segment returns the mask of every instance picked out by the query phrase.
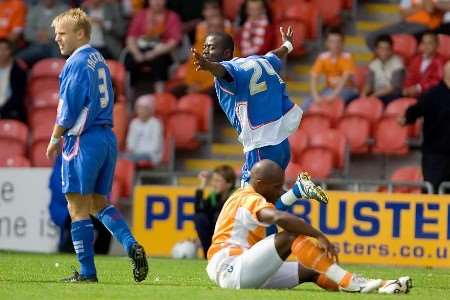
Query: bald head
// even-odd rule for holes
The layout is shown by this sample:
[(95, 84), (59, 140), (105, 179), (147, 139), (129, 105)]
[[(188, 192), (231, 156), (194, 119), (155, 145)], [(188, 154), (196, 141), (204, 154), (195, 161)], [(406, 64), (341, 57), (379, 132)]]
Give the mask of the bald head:
[(275, 202), (277, 198), (281, 195), (282, 188), (284, 181), (284, 172), (280, 166), (276, 163), (270, 160), (262, 160), (255, 164), (251, 170), (251, 175), (250, 184), (255, 190), (255, 191), (263, 196), (270, 202)]
[(266, 159), (262, 160), (255, 164), (251, 170), (251, 178), (257, 180), (261, 180), (269, 182), (278, 180), (283, 177), (284, 172), (278, 164), (270, 160)]

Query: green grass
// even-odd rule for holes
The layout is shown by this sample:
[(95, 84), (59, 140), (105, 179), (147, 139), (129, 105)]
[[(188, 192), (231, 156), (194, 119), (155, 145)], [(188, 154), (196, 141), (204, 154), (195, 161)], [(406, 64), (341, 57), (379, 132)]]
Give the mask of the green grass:
[[(133, 282), (128, 259), (123, 257), (101, 256), (96, 257), (96, 262), (100, 283), (79, 285), (59, 283), (57, 280), (71, 274), (71, 265), (78, 266), (74, 255), (49, 255), (0, 252), (0, 299), (82, 299), (142, 299), (151, 300), (156, 299), (167, 300), (174, 299), (178, 300), (203, 299), (255, 299), (259, 300), (266, 299), (300, 300), (317, 299), (323, 300), (334, 299), (392, 299), (397, 296), (403, 299), (418, 299), (423, 300), (450, 299), (450, 270), (444, 269), (406, 268), (362, 266), (347, 266), (349, 270), (373, 277), (392, 278), (407, 274), (413, 278), (414, 287), (409, 295), (366, 295), (324, 292), (310, 283), (302, 285), (293, 290), (225, 290), (217, 288), (209, 281), (205, 272), (206, 261), (200, 260), (150, 259), (150, 275), (147, 280), (139, 284)], [(57, 268), (54, 263), (60, 263)]]

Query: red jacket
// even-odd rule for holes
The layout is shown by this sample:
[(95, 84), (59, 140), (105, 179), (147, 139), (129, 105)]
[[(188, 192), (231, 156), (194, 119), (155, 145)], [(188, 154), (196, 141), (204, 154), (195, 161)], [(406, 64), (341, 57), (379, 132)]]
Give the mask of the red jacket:
[(422, 74), (420, 68), (422, 62), (423, 56), (422, 54), (418, 54), (411, 60), (408, 66), (406, 74), (406, 78), (404, 83), (404, 87), (407, 88), (412, 86), (419, 85), (420, 87), (420, 94), (432, 87), (438, 84), (443, 77), (443, 67), (445, 63), (445, 59), (437, 53), (432, 59), (431, 62)]

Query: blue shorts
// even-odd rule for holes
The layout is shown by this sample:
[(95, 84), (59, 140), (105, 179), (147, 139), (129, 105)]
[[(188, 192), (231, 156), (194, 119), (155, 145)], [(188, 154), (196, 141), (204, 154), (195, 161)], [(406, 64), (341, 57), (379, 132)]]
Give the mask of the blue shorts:
[(275, 162), (284, 170), (286, 169), (288, 164), (290, 160), (290, 147), (288, 139), (286, 139), (278, 145), (267, 146), (260, 148), (255, 149), (245, 153), (245, 162), (242, 171), (241, 184), (249, 183), (250, 177), (250, 171), (254, 164), (261, 160), (266, 159), (271, 160)]
[(117, 143), (114, 133), (110, 127), (96, 126), (88, 129), (79, 136), (69, 136), (64, 138), (62, 169), (62, 191), (64, 194), (71, 193), (76, 193), (84, 195), (93, 194), (99, 194), (107, 196), (111, 191), (114, 174), (117, 155)]

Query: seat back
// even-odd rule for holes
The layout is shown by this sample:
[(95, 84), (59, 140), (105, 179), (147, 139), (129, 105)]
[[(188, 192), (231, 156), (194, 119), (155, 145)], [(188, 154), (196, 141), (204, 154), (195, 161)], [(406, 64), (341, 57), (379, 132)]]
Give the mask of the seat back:
[(382, 101), (377, 98), (373, 97), (369, 97), (365, 98), (359, 98), (351, 102), (347, 107), (343, 115), (350, 116), (348, 115), (359, 116), (365, 118), (373, 125), (380, 119), (383, 113), (383, 105)]
[(113, 132), (114, 132), (116, 136), (119, 149), (123, 150), (125, 147), (127, 130), (128, 128), (128, 121), (129, 121), (127, 108), (126, 107), (126, 103), (122, 102), (118, 102), (114, 104), (113, 111), (113, 117), (114, 123)]
[(133, 162), (129, 160), (125, 159), (118, 159), (116, 163), (115, 173), (114, 176), (115, 180), (117, 180), (120, 185), (120, 196), (125, 197), (131, 197), (133, 193), (133, 187), (135, 172), (135, 167)]
[(0, 167), (5, 168), (5, 167), (10, 168), (26, 168), (31, 166), (30, 162), (26, 157), (19, 155), (14, 155), (2, 157), (0, 154)]
[(411, 35), (407, 34), (394, 34), (390, 37), (392, 37), (393, 43), (393, 51), (403, 57), (406, 60), (404, 61), (408, 61), (416, 54), (417, 50), (417, 41), (415, 37)]
[(177, 100), (173, 94), (169, 93), (155, 93), (154, 95), (153, 93), (154, 99), (154, 112), (156, 117), (160, 118), (163, 122), (164, 123), (166, 123), (171, 113), (175, 111), (177, 106)]
[(34, 80), (38, 78), (47, 77), (54, 78), (58, 78), (61, 72), (66, 61), (65, 59), (59, 58), (48, 58), (40, 60), (35, 64), (34, 64), (31, 70), (30, 77), (31, 80)]
[(343, 169), (345, 165), (346, 149), (346, 139), (345, 135), (341, 132), (334, 129), (327, 129), (329, 130), (324, 130), (310, 136), (309, 137), (309, 142), (308, 147), (325, 148), (330, 149), (333, 153), (333, 166), (337, 168)]
[(344, 112), (344, 103), (342, 99), (338, 98), (335, 99), (329, 102), (315, 103), (313, 103), (306, 114), (307, 115), (311, 115), (316, 114), (323, 115), (331, 119), (331, 127), (335, 127), (342, 116), (343, 116)]
[(197, 139), (198, 127), (198, 123), (196, 117), (192, 113), (184, 111), (175, 111), (169, 118), (167, 124), (167, 130), (171, 133), (174, 140), (176, 149), (193, 150), (199, 147), (199, 143)]
[(370, 123), (367, 119), (357, 116), (344, 116), (339, 123), (337, 129), (345, 135), (346, 139), (350, 146), (351, 153), (368, 153), (369, 151), (368, 141), (370, 136)]
[(118, 95), (125, 95), (126, 89), (126, 71), (124, 66), (121, 62), (114, 60), (106, 60), (106, 62), (109, 68), (112, 79), (115, 89), (115, 94)]
[(333, 168), (333, 164), (334, 156), (332, 151), (327, 148), (307, 148), (303, 153), (301, 157), (300, 162), (301, 169), (308, 172), (313, 178), (318, 179), (324, 179), (330, 176)]
[(450, 36), (444, 34), (440, 34), (438, 35), (439, 43), (437, 51), (440, 55), (444, 57), (445, 61), (446, 60), (450, 59)]
[(0, 120), (0, 157), (5, 157), (13, 155), (23, 155), (26, 153), (26, 149), (28, 140), (28, 129), (26, 125), (19, 121), (15, 120), (3, 119), (5, 120)]
[(408, 132), (408, 128), (399, 125), (396, 118), (384, 118), (378, 123), (374, 137), (375, 141), (373, 152), (378, 153), (385, 154), (389, 154), (404, 155), (408, 153), (409, 149), (407, 144)]
[[(417, 182), (421, 182), (423, 181), (423, 177), (421, 169), (419, 166), (405, 166), (407, 167), (402, 167), (394, 171), (394, 172), (391, 177), (392, 182), (393, 181), (404, 181)], [(394, 192), (401, 193), (421, 193), (421, 188), (415, 187), (407, 187), (395, 186), (394, 188)]]
[(182, 97), (178, 100), (177, 110), (190, 112), (195, 115), (198, 121), (198, 130), (201, 132), (208, 132), (210, 129), (210, 123), (212, 116), (212, 99), (208, 95), (204, 94), (197, 93), (193, 93)]

